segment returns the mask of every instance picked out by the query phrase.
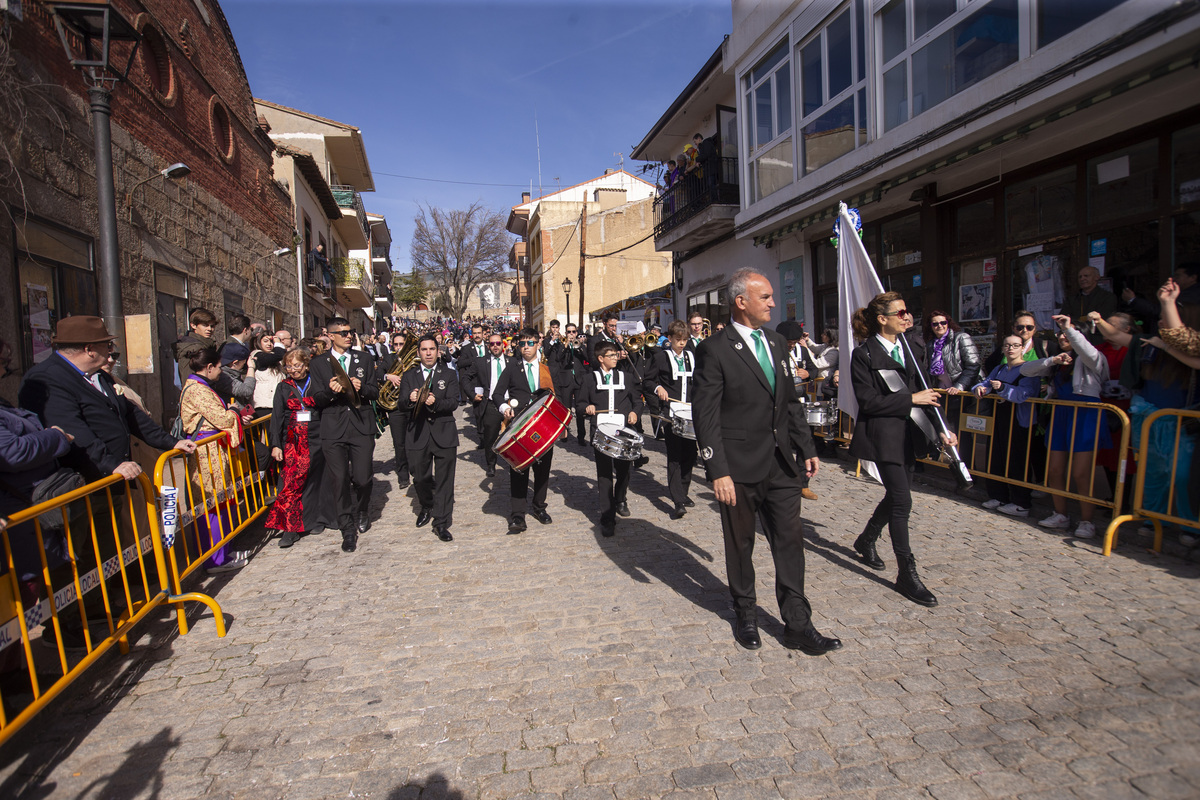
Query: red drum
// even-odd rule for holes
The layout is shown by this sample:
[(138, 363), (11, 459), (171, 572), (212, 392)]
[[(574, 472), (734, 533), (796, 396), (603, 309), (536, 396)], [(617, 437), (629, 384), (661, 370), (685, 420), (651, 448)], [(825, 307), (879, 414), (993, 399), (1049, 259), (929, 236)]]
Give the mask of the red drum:
[(494, 446), (494, 451), (519, 472), (525, 469), (551, 449), (567, 428), (572, 418), (570, 410), (552, 395), (547, 394), (536, 399), (519, 415), (511, 421)]

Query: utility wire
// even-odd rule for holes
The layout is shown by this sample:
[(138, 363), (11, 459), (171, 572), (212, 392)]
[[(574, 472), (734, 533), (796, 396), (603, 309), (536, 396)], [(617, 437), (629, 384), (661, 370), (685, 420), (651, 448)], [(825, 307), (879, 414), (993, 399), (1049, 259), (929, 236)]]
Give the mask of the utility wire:
[(410, 180), (451, 184), (477, 186), (499, 187), (510, 188), (526, 188), (528, 184), (513, 184), (495, 183), (473, 182), (412, 176), (389, 173), (376, 170), (372, 170), (372, 174), (398, 178)]

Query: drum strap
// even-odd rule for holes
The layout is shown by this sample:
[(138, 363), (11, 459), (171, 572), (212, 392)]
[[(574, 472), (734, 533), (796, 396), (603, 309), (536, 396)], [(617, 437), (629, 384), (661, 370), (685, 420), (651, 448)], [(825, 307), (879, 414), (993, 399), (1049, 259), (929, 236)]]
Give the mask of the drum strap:
[(605, 384), (602, 372), (598, 370), (594, 372), (597, 385), (601, 390), (607, 391), (608, 395), (608, 412), (616, 412), (615, 403), (615, 391), (624, 389), (624, 373), (619, 370), (614, 370), (610, 372), (613, 382), (607, 385)]
[(683, 355), (685, 362), (685, 368), (681, 371), (679, 368), (678, 361), (672, 351), (667, 354), (671, 365), (673, 381), (680, 381), (680, 401), (684, 403), (688, 402), (687, 398), (688, 384), (693, 374), (693, 365), (692, 356), (689, 351), (683, 350)]

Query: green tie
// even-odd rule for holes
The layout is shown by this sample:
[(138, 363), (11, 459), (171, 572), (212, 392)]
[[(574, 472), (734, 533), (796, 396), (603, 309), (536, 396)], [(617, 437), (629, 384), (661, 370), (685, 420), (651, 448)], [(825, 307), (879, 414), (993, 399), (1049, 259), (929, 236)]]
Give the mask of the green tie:
[(893, 349), (891, 353), (891, 357), (899, 364), (904, 365), (903, 359), (901, 355), (901, 349), (899, 345), (900, 344), (896, 344)]
[(346, 371), (348, 365), (349, 357), (348, 355), (342, 355), (338, 356), (338, 360), (344, 371)]
[(685, 370), (685, 360), (681, 355), (675, 358), (679, 371), (682, 372)]
[(500, 376), (502, 368), (501, 363), (499, 357), (494, 360), (494, 368), (493, 387), (498, 380)]
[(536, 392), (537, 388), (534, 382), (532, 370), (532, 366), (530, 362), (526, 362), (525, 367), (526, 375), (529, 386), (531, 392)]
[(478, 356), (483, 357), (484, 355), (484, 345), (477, 345), (477, 352)]
[(603, 376), (603, 382), (607, 385), (611, 384), (611, 373), (605, 373)]
[(428, 368), (423, 368), (423, 373), (424, 381), (428, 382), (431, 374), (432, 370)]
[(767, 378), (771, 391), (775, 392), (775, 370), (766, 347), (763, 341), (761, 330), (756, 330), (752, 332), (752, 337), (755, 342), (755, 349), (758, 360)]

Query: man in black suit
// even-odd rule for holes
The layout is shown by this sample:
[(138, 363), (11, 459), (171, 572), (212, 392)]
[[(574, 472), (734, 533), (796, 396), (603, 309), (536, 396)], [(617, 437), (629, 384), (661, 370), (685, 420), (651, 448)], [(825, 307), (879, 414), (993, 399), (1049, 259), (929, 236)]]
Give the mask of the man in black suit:
[[(395, 456), (394, 463), (399, 489), (407, 489), (410, 484), (410, 470), (405, 445), (406, 428), (408, 416), (402, 411), (398, 402), (394, 410), (387, 412), (388, 425), (393, 443)], [(398, 332), (393, 335), (393, 349), (379, 361), (376, 372), (377, 383), (381, 388), (385, 382), (393, 384), (399, 390), (403, 376), (392, 371), (397, 359), (401, 358), (406, 338), (403, 333)]]
[(378, 397), (378, 386), (373, 363), (369, 354), (350, 348), (352, 330), (346, 318), (334, 317), (329, 320), (326, 331), (332, 342), (331, 351), (311, 359), (310, 372), (315, 385), (319, 387), (313, 397), (321, 413), (321, 441), (325, 456), (325, 487), (334, 493), (343, 552), (355, 552), (358, 535), (369, 530), (368, 507), (373, 481), (373, 459), (375, 424), (371, 401)]
[[(562, 394), (556, 386), (556, 394), (563, 403), (574, 409), (575, 404), (575, 396), (588, 369), (585, 362), (587, 350), (586, 343), (575, 324), (568, 322), (565, 328), (565, 338), (561, 355), (561, 366), (560, 373), (563, 379)], [(577, 442), (582, 447), (587, 445), (585, 422), (583, 418), (576, 415)]]
[(488, 335), (487, 345), (490, 354), (488, 358), (482, 361), (476, 360), (476, 381), (485, 399), (480, 424), (480, 432), (485, 464), (485, 472), (488, 477), (494, 477), (497, 456), (493, 448), (499, 436), (502, 419), (502, 414), (496, 403), (490, 400), (493, 392), (510, 359), (504, 353), (504, 341), (499, 333), (493, 332)]
[[(815, 656), (841, 648), (841, 641), (821, 635), (812, 625), (810, 605), (804, 594), (803, 532), (801, 522), (801, 475), (815, 476), (819, 468), (812, 436), (794, 388), (785, 341), (776, 332), (763, 329), (775, 304), (769, 279), (757, 272), (744, 268), (734, 273), (728, 287), (733, 324), (702, 342), (698, 350), (693, 415), (701, 457), (705, 462), (720, 507), (729, 583), (737, 617), (734, 630), (736, 642), (748, 649), (759, 648), (753, 557), (756, 517), (761, 516), (776, 568), (776, 592), (785, 629), (781, 644)], [(805, 458), (802, 466), (796, 463), (794, 452)]]
[(19, 406), (37, 414), (45, 427), (57, 426), (73, 438), (69, 453), (60, 459), (61, 465), (76, 470), (88, 483), (116, 473), (127, 480), (134, 480), (142, 471), (131, 452), (131, 437), (136, 437), (153, 447), (163, 450), (178, 449), (188, 453), (195, 452), (195, 443), (186, 439), (177, 441), (136, 405), (117, 393), (112, 377), (101, 368), (107, 363), (113, 340), (100, 317), (74, 316), (60, 320), (56, 327), (55, 353), (29, 370), (22, 381), (19, 391)]
[[(541, 361), (539, 350), (540, 337), (535, 329), (527, 327), (519, 331), (517, 344), (521, 357), (510, 360), (493, 389), (492, 400), (506, 420), (512, 420), (528, 407), (537, 393), (543, 390), (553, 392), (553, 384), (548, 365)], [(552, 446), (541, 458), (520, 472), (510, 467), (510, 495), (511, 501), (508, 534), (519, 534), (527, 529), (526, 517), (530, 469), (534, 475), (534, 489), (531, 515), (542, 524), (549, 524), (553, 521), (547, 510), (548, 484), (554, 450)]]
[(594, 370), (599, 368), (595, 355), (595, 346), (602, 342), (607, 342), (617, 345), (620, 356), (618, 366), (622, 371), (626, 369), (625, 353), (617, 336), (617, 329), (618, 315), (612, 311), (603, 315), (602, 328), (591, 337), (588, 343), (588, 354), (587, 358), (590, 368)]
[(467, 417), (473, 420), (477, 432), (479, 432), (484, 408), (488, 396), (472, 391), (480, 387), (477, 361), (488, 359), (489, 353), (485, 341), (485, 330), (482, 323), (474, 323), (471, 327), (471, 342), (458, 350), (456, 362), (460, 384), (465, 396), (471, 401), (472, 410)]
[[(453, 414), (458, 405), (459, 383), (455, 372), (440, 361), (438, 343), (433, 335), (425, 335), (418, 342), (419, 363), (405, 373), (400, 388), (401, 397), (399, 407), (407, 417), (405, 448), (411, 454), (416, 493), (420, 507), (416, 522), (417, 527), (422, 527), (432, 519), (434, 533), (443, 543), (454, 540), (450, 532), (454, 500), (454, 481), (458, 436)], [(426, 386), (430, 389), (422, 402), (420, 397), (421, 389)]]

